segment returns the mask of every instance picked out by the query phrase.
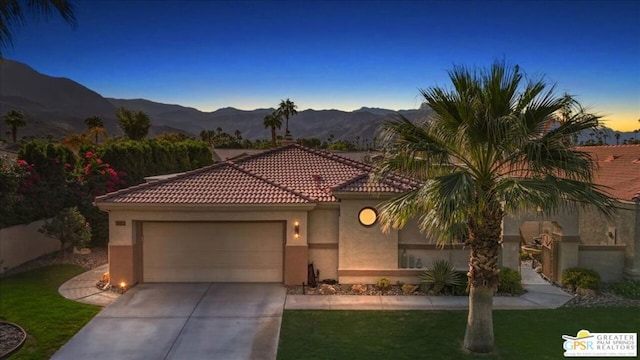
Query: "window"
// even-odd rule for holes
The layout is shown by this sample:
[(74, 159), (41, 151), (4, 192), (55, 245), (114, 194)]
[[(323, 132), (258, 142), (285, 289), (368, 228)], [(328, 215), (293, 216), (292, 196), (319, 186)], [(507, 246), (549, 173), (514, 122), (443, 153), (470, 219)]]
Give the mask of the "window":
[(361, 225), (368, 227), (374, 225), (377, 220), (377, 214), (376, 210), (370, 207), (366, 207), (362, 209), (361, 209), (358, 216), (359, 221)]

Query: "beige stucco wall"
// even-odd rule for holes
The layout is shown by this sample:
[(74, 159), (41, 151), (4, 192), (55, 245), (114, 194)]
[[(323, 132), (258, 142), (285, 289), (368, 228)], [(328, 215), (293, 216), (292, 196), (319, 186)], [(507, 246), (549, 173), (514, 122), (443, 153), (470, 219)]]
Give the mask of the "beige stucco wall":
[[(230, 221), (237, 222), (248, 221), (285, 221), (285, 227), (285, 282), (289, 279), (297, 284), (301, 279), (306, 279), (306, 273), (308, 229), (308, 212), (314, 206), (264, 206), (244, 207), (240, 206), (216, 207), (182, 206), (151, 206), (134, 208), (116, 204), (101, 207), (109, 212), (109, 243), (110, 249), (120, 246), (130, 246), (135, 244), (135, 240), (138, 235), (136, 230), (140, 222), (149, 221), (170, 221), (174, 222), (187, 221)], [(123, 263), (118, 261), (114, 262), (110, 260), (110, 272), (119, 272), (119, 269), (112, 269), (113, 266), (124, 267)], [(303, 254), (304, 259), (294, 259), (290, 256), (286, 257), (287, 253)], [(294, 225), (297, 221), (299, 230), (296, 237)], [(133, 283), (142, 280), (132, 278), (127, 281)], [(123, 269), (126, 274), (132, 273), (129, 269)], [(132, 269), (140, 264), (131, 264)], [(296, 248), (288, 252), (288, 247)], [(291, 262), (292, 266), (288, 266), (287, 261)], [(301, 252), (299, 248), (305, 248)]]
[(312, 210), (308, 213), (308, 261), (314, 265), (314, 269), (320, 270), (320, 280), (325, 279), (338, 279), (338, 253), (339, 231), (339, 224), (340, 210), (338, 206), (319, 208)]
[(366, 227), (360, 224), (358, 220), (359, 211), (365, 207), (377, 207), (379, 200), (365, 199), (342, 199), (340, 204), (339, 233), (339, 262), (338, 266), (340, 270), (357, 269), (365, 270), (370, 269), (397, 269), (398, 249), (398, 230), (391, 230), (386, 233), (381, 231), (379, 223)]
[(59, 240), (48, 236), (38, 231), (45, 222), (41, 220), (25, 225), (19, 225), (6, 228), (0, 229), (0, 260), (2, 260), (0, 267), (0, 273), (2, 273), (7, 269), (15, 267), (46, 254), (59, 250), (61, 245)]
[(625, 251), (625, 245), (579, 245), (579, 255), (578, 266), (592, 269), (598, 272), (602, 281), (607, 282), (620, 281), (623, 276)]
[(589, 245), (618, 245), (622, 244), (626, 245), (624, 253), (624, 271), (631, 276), (640, 278), (640, 205), (629, 203), (622, 203), (620, 202), (616, 204), (617, 210), (613, 219), (608, 219), (591, 207), (581, 210), (579, 225), (580, 223), (581, 243)]

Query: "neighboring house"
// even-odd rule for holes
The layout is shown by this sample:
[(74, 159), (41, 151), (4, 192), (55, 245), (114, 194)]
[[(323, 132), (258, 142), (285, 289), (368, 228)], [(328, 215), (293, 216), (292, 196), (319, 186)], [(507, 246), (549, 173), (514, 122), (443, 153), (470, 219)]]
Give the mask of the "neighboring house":
[(534, 211), (530, 213), (505, 218), (503, 229), (503, 264), (510, 267), (517, 266), (515, 257), (506, 253), (516, 254), (521, 242), (529, 242), (532, 237), (536, 237), (541, 233), (545, 233), (550, 244), (548, 258), (543, 259), (544, 273), (552, 280), (560, 283), (563, 270), (572, 267), (584, 267), (593, 269), (599, 272), (604, 281), (617, 281), (624, 277), (640, 280), (640, 199), (637, 195), (640, 191), (640, 145), (617, 145), (615, 146), (594, 146), (580, 147), (576, 149), (588, 153), (595, 159), (597, 166), (594, 172), (594, 182), (607, 187), (606, 191), (616, 200), (615, 204), (617, 211), (613, 219), (609, 221), (591, 207), (571, 206), (556, 213), (544, 216)]
[[(320, 279), (335, 279), (342, 283), (373, 283), (384, 276), (392, 281), (417, 282), (420, 272), (417, 263), (427, 266), (436, 258), (448, 259), (460, 270), (466, 269), (470, 252), (459, 243), (439, 248), (433, 240), (420, 233), (416, 224), (411, 222), (402, 229), (383, 233), (376, 222), (376, 208), (381, 201), (413, 189), (418, 183), (408, 178), (392, 175), (375, 184), (369, 182), (372, 166), (329, 152), (307, 148), (297, 145), (286, 146), (253, 154), (247, 154), (203, 168), (125, 189), (96, 198), (98, 208), (109, 212), (109, 271), (113, 283), (162, 282), (281, 282), (287, 285), (302, 284), (308, 280), (307, 265), (311, 263), (320, 271)], [(606, 280), (620, 278), (623, 272), (632, 277), (640, 277), (640, 204), (630, 201), (640, 189), (640, 146), (627, 146), (581, 148), (597, 157), (600, 166), (595, 180), (613, 187), (611, 191), (621, 209), (615, 221), (607, 221), (589, 209), (557, 214), (545, 220), (535, 213), (506, 218), (504, 223), (502, 265), (517, 269), (523, 235), (533, 223), (538, 233), (546, 231), (553, 244), (546, 266), (554, 280), (559, 281), (562, 270), (572, 266), (595, 267)], [(400, 268), (403, 253), (413, 268)]]

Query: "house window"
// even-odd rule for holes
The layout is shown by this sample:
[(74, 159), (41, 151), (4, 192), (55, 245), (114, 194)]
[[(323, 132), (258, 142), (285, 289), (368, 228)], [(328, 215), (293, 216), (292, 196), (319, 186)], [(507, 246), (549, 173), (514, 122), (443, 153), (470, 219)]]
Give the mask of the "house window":
[(361, 209), (358, 216), (359, 221), (361, 225), (368, 227), (374, 225), (377, 220), (377, 213), (375, 209), (370, 207), (366, 207), (362, 209)]

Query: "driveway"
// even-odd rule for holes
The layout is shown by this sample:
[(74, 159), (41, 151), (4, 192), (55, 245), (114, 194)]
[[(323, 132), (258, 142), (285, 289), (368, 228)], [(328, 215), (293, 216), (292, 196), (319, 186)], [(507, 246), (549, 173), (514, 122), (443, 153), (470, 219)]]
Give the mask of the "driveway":
[(96, 316), (54, 355), (51, 359), (89, 359), (93, 360), (110, 359), (266, 359), (275, 359), (286, 293), (285, 288), (278, 284), (245, 284), (195, 283), (191, 284), (140, 284), (130, 290)]

